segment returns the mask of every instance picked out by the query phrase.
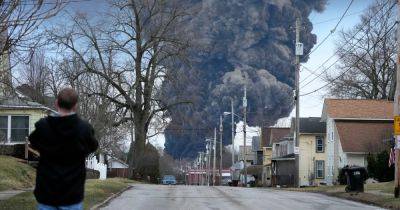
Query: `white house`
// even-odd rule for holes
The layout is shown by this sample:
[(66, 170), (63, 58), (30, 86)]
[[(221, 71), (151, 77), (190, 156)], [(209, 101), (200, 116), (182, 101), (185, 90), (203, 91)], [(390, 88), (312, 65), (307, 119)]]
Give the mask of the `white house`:
[(326, 162), (325, 167), (326, 175), (325, 180), (327, 184), (333, 184), (337, 183), (339, 169), (347, 165), (367, 166), (366, 156), (370, 153), (380, 152), (384, 146), (384, 142), (390, 141), (393, 131), (393, 102), (384, 100), (339, 99), (325, 99), (322, 114), (321, 121), (326, 122)]
[(106, 156), (108, 157), (107, 164), (108, 162), (107, 167), (109, 169), (122, 169), (120, 168), (124, 169), (129, 167), (128, 164), (127, 164), (121, 160), (111, 156)]

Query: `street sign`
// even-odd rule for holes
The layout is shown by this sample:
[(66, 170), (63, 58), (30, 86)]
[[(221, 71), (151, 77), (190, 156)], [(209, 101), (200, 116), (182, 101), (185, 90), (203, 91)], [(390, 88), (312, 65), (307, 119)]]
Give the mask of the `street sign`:
[(400, 135), (400, 116), (395, 116), (394, 119), (394, 134), (396, 135)]

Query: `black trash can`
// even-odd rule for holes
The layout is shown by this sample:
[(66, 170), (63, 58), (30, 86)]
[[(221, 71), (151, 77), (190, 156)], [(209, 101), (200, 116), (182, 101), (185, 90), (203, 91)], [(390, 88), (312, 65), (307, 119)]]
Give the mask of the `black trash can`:
[(364, 192), (364, 182), (367, 178), (367, 170), (363, 167), (346, 167), (348, 168), (343, 168), (347, 180), (347, 184), (346, 189), (345, 187), (346, 192)]

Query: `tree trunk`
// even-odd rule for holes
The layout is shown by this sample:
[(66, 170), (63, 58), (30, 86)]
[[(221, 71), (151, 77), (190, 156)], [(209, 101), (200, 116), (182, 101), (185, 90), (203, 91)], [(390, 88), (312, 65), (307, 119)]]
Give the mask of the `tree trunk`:
[[(145, 147), (147, 132), (146, 123), (140, 120), (138, 120), (134, 122), (134, 127), (135, 131), (134, 134), (135, 138), (133, 143), (132, 141), (130, 147), (129, 152), (130, 150), (129, 156), (130, 154), (129, 161), (129, 167), (130, 171), (134, 171), (135, 174), (140, 174), (138, 175), (142, 176), (141, 170), (143, 161), (143, 157), (145, 153)], [(132, 179), (133, 175), (133, 173), (131, 177)], [(136, 116), (135, 119), (137, 119)]]

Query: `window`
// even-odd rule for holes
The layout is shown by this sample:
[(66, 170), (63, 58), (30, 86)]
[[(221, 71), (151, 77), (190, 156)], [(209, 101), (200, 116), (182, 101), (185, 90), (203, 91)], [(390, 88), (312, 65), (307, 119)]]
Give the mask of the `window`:
[(322, 160), (316, 160), (315, 163), (315, 175), (317, 176), (314, 176), (318, 179), (323, 179), (324, 177), (324, 161)]
[(12, 116), (8, 115), (10, 116), (0, 116), (0, 142), (4, 142), (8, 143), (13, 142), (24, 142), (26, 137), (29, 135), (29, 116)]
[(321, 153), (324, 152), (324, 138), (321, 136), (316, 136), (316, 151), (317, 153)]
[(7, 141), (7, 137), (8, 123), (8, 116), (0, 116), (0, 142), (5, 142)]
[(11, 116), (11, 141), (14, 142), (24, 142), (26, 137), (29, 135), (29, 117), (27, 116)]

